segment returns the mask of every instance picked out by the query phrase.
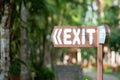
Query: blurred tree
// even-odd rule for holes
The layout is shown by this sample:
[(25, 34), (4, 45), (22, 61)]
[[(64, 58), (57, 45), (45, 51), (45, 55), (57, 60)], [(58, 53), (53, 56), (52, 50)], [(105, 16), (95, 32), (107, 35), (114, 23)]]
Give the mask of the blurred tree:
[[(21, 12), (20, 13), (21, 17), (20, 15), (21, 19), (21, 60), (23, 60), (27, 65), (28, 67), (30, 60), (29, 56), (30, 58), (30, 55), (28, 53), (28, 43), (27, 45), (28, 40), (27, 33), (28, 33), (26, 29), (28, 26), (27, 27), (28, 13), (28, 9), (25, 1), (23, 0), (21, 2)], [(27, 67), (23, 65), (21, 65), (21, 80), (29, 80), (30, 78), (30, 76), (29, 71)]]
[(112, 50), (118, 51), (120, 48), (120, 42), (119, 38), (120, 40), (120, 35), (118, 30), (112, 30), (109, 38), (109, 45)]
[(119, 7), (117, 6), (112, 6), (107, 9), (105, 11), (104, 23), (110, 26), (111, 27), (116, 28), (118, 26), (119, 22), (119, 16), (118, 18), (119, 11)]
[(1, 49), (0, 54), (1, 52), (0, 57), (1, 61), (0, 59), (1, 63), (0, 61), (0, 71), (1, 69), (0, 78), (2, 80), (8, 80), (8, 76), (9, 66), (9, 62), (10, 58), (9, 55), (10, 51), (9, 53), (10, 49), (8, 48), (10, 48), (9, 44), (10, 44), (9, 40), (10, 42), (10, 33), (11, 19), (12, 9), (14, 1), (15, 0), (5, 1), (7, 0), (4, 0), (0, 1), (1, 6), (0, 4), (1, 15), (1, 19), (0, 22), (1, 20), (0, 31), (0, 37), (1, 35), (0, 39), (1, 47), (0, 51)]

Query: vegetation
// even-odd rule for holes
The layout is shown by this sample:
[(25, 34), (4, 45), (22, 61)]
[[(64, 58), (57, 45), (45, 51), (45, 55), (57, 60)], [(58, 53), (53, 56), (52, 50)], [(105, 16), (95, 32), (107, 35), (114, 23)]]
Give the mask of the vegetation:
[(39, 70), (37, 71), (36, 72), (35, 80), (39, 80), (37, 79), (42, 80), (54, 80), (54, 74), (53, 70), (52, 70), (48, 68), (44, 67)]
[(20, 66), (23, 65), (27, 67), (25, 63), (21, 60), (16, 58), (17, 59), (15, 59), (11, 62), (9, 72), (15, 74), (20, 74), (21, 69)]
[(119, 80), (120, 78), (120, 72), (118, 72), (113, 75), (116, 76)]
[[(120, 0), (118, 0), (117, 4), (113, 4), (116, 3), (110, 0), (105, 0), (101, 2), (99, 1), (101, 0), (0, 0), (0, 41), (1, 63), (1, 67), (3, 74), (1, 75), (7, 74), (8, 71), (7, 68), (10, 68), (10, 71), (16, 73), (20, 72), (19, 62), (15, 60), (16, 56), (21, 60), (28, 66), (27, 70), (32, 71), (36, 71), (39, 67), (43, 70), (42, 66), (49, 66), (46, 64), (53, 64), (58, 54), (55, 54), (67, 51), (69, 50), (67, 49), (63, 49), (59, 48), (59, 49), (54, 48), (50, 38), (52, 30), (53, 30), (54, 26), (58, 25), (73, 26), (96, 26), (106, 24), (111, 28), (111, 33), (109, 37), (109, 46), (111, 50), (114, 50), (119, 52), (120, 46), (120, 33), (119, 35), (120, 27), (120, 16), (119, 18), (120, 12)], [(81, 50), (84, 52), (85, 51), (96, 57), (96, 50), (94, 49)], [(89, 59), (89, 55), (83, 55), (83, 58), (88, 59)], [(27, 73), (26, 73), (29, 77), (31, 75)], [(48, 69), (48, 73), (53, 74), (49, 71)], [(23, 67), (22, 69), (21, 71), (23, 71)], [(23, 73), (24, 77), (27, 77), (24, 75)], [(26, 79), (24, 80), (28, 80), (30, 79)], [(16, 65), (13, 67), (11, 66)], [(10, 67), (9, 65), (10, 62)], [(5, 79), (0, 79), (3, 80)]]
[(87, 76), (83, 76), (83, 78), (79, 80), (93, 80), (91, 77)]

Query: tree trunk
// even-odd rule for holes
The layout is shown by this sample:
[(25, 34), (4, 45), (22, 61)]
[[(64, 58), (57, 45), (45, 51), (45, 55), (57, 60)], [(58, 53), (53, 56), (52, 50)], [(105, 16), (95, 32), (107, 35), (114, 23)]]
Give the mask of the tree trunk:
[(8, 7), (9, 9), (9, 6), (5, 3), (2, 4), (4, 4), (3, 8), (4, 6), (4, 11), (2, 17), (0, 28), (0, 35), (1, 41), (0, 39), (1, 43), (0, 41), (1, 45), (0, 43), (1, 47), (1, 50), (0, 53), (1, 51), (0, 56), (0, 80), (8, 80), (8, 76), (9, 66), (9, 36), (10, 38), (9, 33), (10, 20), (9, 13), (10, 15)]
[[(44, 44), (44, 65), (50, 68), (51, 68), (51, 61), (50, 50), (49, 46), (50, 48), (50, 41), (49, 43), (50, 39), (50, 35), (47, 34), (46, 36), (46, 33), (44, 33), (44, 42), (43, 40)], [(45, 16), (45, 26), (49, 26), (49, 23), (47, 13)], [(47, 28), (46, 27), (46, 29), (47, 29)]]
[[(27, 40), (27, 33), (26, 28), (27, 26), (26, 25), (28, 16), (28, 12), (27, 7), (26, 7), (24, 2), (22, 2), (21, 5), (21, 21), (22, 19), (21, 26), (22, 26), (21, 31), (21, 58), (27, 65), (28, 67), (29, 63), (29, 57), (28, 53)], [(21, 65), (21, 80), (30, 80), (29, 77), (29, 71), (27, 67), (23, 65)]]
[(102, 6), (102, 4), (104, 0), (97, 0), (97, 4), (99, 12), (98, 11), (98, 15), (102, 18), (104, 17), (104, 11), (102, 10), (104, 10)]
[(44, 61), (45, 66), (49, 67), (50, 69), (51, 67), (51, 60), (50, 51), (50, 47), (49, 49), (50, 45), (49, 38), (45, 43), (45, 57), (44, 55), (45, 58), (44, 59), (45, 63)]

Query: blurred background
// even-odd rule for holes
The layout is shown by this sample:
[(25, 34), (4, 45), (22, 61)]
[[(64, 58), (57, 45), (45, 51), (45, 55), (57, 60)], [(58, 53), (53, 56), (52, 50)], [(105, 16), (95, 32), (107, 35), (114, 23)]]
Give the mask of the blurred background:
[[(106, 43), (103, 47), (103, 69), (105, 74), (109, 74), (114, 76), (120, 79), (120, 0), (0, 0), (0, 80), (8, 80), (8, 78), (11, 80), (54, 80), (55, 76), (54, 75), (55, 73), (53, 69), (55, 64), (56, 65), (82, 65), (82, 69), (81, 72), (87, 71), (96, 72), (96, 68), (97, 68), (96, 64), (97, 56), (97, 49), (95, 48), (85, 48), (87, 49), (79, 48), (55, 48), (51, 40), (51, 34), (54, 27), (55, 26), (59, 25), (70, 26), (93, 26), (108, 25), (111, 31), (111, 32)], [(38, 78), (33, 78), (36, 77)]]

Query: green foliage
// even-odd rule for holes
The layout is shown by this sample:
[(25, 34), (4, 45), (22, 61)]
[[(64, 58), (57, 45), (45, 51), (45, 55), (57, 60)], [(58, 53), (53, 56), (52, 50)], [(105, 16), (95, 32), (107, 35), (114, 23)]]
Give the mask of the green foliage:
[(36, 15), (34, 14), (39, 14), (39, 13), (44, 15), (45, 12), (47, 15), (48, 8), (47, 10), (46, 4), (46, 0), (38, 0), (40, 1), (36, 0), (27, 0), (26, 3), (27, 4), (28, 4), (29, 9), (30, 13)]
[[(31, 54), (31, 62), (30, 67), (31, 71), (34, 71), (41, 70), (42, 66), (43, 68), (44, 60), (44, 56), (43, 58), (44, 54), (42, 53), (38, 54), (40, 55), (35, 55)], [(39, 60), (36, 59), (39, 58)]]
[(119, 20), (118, 16), (119, 12), (119, 7), (117, 6), (113, 6), (105, 10), (105, 14), (104, 21), (106, 25), (107, 23), (110, 27), (114, 27), (118, 25)]
[(120, 65), (117, 66), (117, 71), (113, 73), (113, 71), (111, 67), (109, 65), (104, 71), (104, 73), (107, 74), (113, 75), (117, 78), (120, 79)]
[(19, 74), (21, 70), (21, 65), (25, 65), (26, 67), (26, 64), (21, 60), (17, 58), (13, 60), (10, 65), (9, 72), (15, 74)]
[(118, 64), (117, 69), (118, 67), (117, 72), (120, 72), (120, 65), (119, 66)]
[(21, 55), (20, 54), (20, 25), (19, 27), (17, 22), (16, 25), (15, 23), (11, 29), (10, 40), (11, 38), (10, 47), (11, 45), (10, 50), (11, 50), (10, 54), (11, 60), (15, 58), (15, 56)]
[(82, 76), (84, 77), (78, 80), (93, 80), (91, 77), (87, 76)]
[(44, 80), (54, 80), (54, 73), (52, 69), (46, 67), (42, 67), (40, 70), (36, 71), (36, 78), (38, 78)]
[(83, 49), (83, 47), (81, 50), (82, 54), (82, 58), (85, 59), (89, 60), (90, 59), (90, 55), (91, 55), (96, 58), (97, 56), (97, 54), (96, 49), (92, 48), (89, 48), (85, 49), (87, 48)]
[(112, 49), (116, 51), (118, 51), (118, 50), (120, 47), (120, 39), (119, 41), (120, 37), (119, 31), (115, 30), (112, 30), (110, 35), (109, 38), (109, 45), (111, 48)]
[(104, 73), (109, 74), (113, 73), (112, 72), (112, 70), (111, 66), (108, 66), (105, 70), (104, 68)]

